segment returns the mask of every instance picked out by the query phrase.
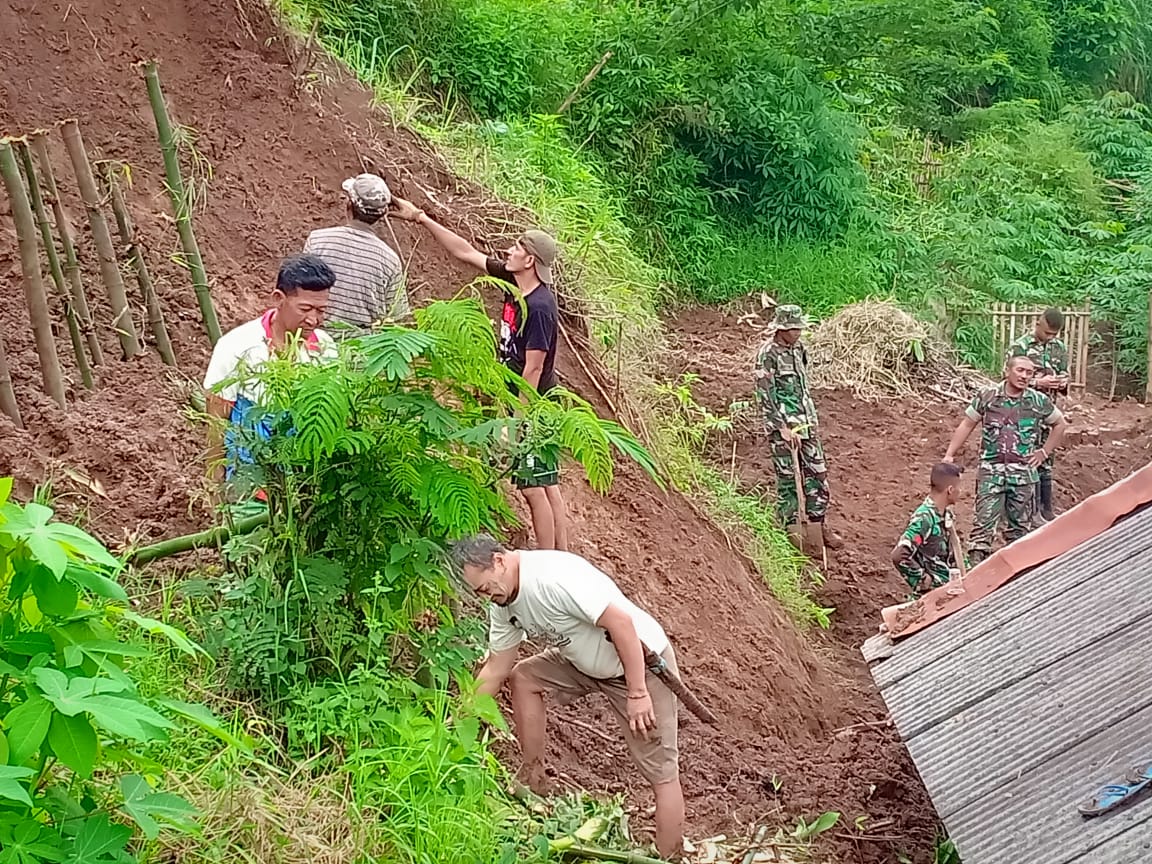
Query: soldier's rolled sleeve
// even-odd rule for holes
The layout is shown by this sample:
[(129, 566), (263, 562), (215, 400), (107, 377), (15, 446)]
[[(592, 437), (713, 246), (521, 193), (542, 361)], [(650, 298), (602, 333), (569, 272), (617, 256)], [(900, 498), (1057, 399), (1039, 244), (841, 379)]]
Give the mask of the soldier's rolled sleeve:
[(1058, 408), (1053, 405), (1052, 410), (1044, 419), (1044, 424), (1050, 426), (1055, 425), (1064, 419), (1064, 416)]

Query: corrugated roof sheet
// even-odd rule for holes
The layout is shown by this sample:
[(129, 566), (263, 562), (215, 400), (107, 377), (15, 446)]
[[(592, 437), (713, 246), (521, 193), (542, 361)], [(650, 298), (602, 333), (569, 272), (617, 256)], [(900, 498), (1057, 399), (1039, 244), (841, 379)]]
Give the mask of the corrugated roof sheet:
[(1020, 574), (1070, 551), (1104, 532), (1119, 518), (1152, 501), (1152, 464), (1083, 501), (1051, 522), (996, 552), (971, 571), (964, 583), (965, 592), (953, 597), (947, 587), (937, 588), (913, 603), (882, 609), (883, 622), (890, 638), (901, 638), (924, 629), (974, 603), (997, 590)]
[(1120, 777), (1132, 764), (1152, 759), (1152, 509), (1142, 509), (1080, 545), (1027, 572), (933, 626), (895, 643), (893, 656), (873, 666), (873, 675), (931, 796), (965, 864), (1150, 864), (1152, 860), (1152, 793), (1106, 816), (1086, 820), (1076, 806), (1101, 786)]

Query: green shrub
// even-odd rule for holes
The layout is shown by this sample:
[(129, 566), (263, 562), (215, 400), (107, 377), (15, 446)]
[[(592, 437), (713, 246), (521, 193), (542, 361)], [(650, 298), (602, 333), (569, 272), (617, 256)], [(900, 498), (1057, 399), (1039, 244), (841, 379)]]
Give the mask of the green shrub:
[(72, 525), (52, 521), (52, 509), (34, 502), (21, 506), (8, 500), (13, 485), (11, 478), (0, 478), (0, 572), (5, 588), (0, 614), (0, 841), (3, 860), (28, 864), (60, 861), (93, 864), (132, 861), (137, 831), (154, 839), (164, 827), (186, 832), (195, 828), (195, 810), (179, 796), (154, 789), (156, 781), (134, 771), (147, 764), (141, 746), (166, 740), (181, 717), (225, 739), (230, 737), (202, 705), (142, 696), (128, 664), (130, 658), (148, 657), (149, 647), (120, 640), (117, 631), (120, 621), (169, 637), (186, 652), (200, 651), (178, 631), (129, 610), (125, 590), (114, 580), (121, 566), (98, 541)]

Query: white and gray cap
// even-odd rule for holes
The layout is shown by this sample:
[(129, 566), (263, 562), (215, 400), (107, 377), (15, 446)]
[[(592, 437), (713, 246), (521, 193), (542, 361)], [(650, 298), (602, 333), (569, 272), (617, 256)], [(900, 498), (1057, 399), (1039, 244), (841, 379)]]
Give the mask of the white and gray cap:
[(342, 188), (354, 205), (366, 214), (373, 215), (384, 214), (392, 200), (392, 196), (388, 186), (382, 178), (374, 174), (364, 173), (355, 177), (346, 179), (342, 184)]

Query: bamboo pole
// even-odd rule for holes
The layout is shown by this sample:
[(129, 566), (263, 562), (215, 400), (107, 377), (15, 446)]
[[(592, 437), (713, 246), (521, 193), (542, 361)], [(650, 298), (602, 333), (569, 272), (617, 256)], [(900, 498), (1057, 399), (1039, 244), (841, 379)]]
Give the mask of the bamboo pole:
[(25, 140), (15, 145), (21, 160), (34, 214), (38, 224), (52, 279), (62, 300), (65, 318), (76, 363), (84, 387), (90, 390), (94, 388), (92, 370), (85, 352), (84, 341), (63, 273), (30, 149)]
[(137, 242), (124, 197), (116, 176), (115, 168), (112, 163), (104, 163), (104, 179), (111, 201), (119, 236), (133, 265), (139, 286), (146, 305), (148, 324), (164, 363), (170, 366), (176, 366), (176, 359), (159, 301), (141, 248)]
[(0, 410), (10, 418), (18, 429), (25, 429), (18, 404), (16, 400), (2, 337), (0, 337)]
[(126, 561), (138, 565), (144, 564), (154, 560), (197, 549), (216, 545), (232, 537), (247, 534), (268, 523), (270, 514), (266, 511), (237, 521), (231, 525), (223, 525), (192, 534), (173, 538), (140, 548), (128, 554)]
[(39, 162), (40, 179), (47, 194), (55, 217), (57, 233), (64, 253), (64, 273), (68, 281), (73, 307), (81, 330), (84, 335), (93, 366), (100, 366), (103, 362), (103, 353), (93, 323), (84, 288), (70, 224), (60, 199), (49, 154), (47, 134), (41, 129), (29, 135), (29, 143)]
[(128, 304), (123, 280), (116, 257), (113, 243), (106, 219), (101, 209), (101, 200), (77, 122), (69, 119), (62, 126), (62, 135), (70, 156), (83, 202), (86, 208), (103, 279), (113, 314), (113, 325), (120, 342), (124, 359), (130, 359), (142, 351)]
[(146, 83), (164, 161), (167, 184), (185, 260), (190, 272), (203, 323), (212, 345), (216, 343), (221, 336), (219, 323), (213, 304), (205, 268), (194, 232), (189, 199), (180, 171), (179, 160), (172, 127), (160, 83), (155, 59), (144, 64)]
[(26, 302), (28, 307), (45, 392), (63, 409), (66, 405), (64, 384), (56, 349), (40, 267), (38, 244), (36, 237), (37, 230), (30, 203), (17, 163), (11, 139), (0, 139), (0, 174), (7, 189), (17, 233)]
[(1091, 318), (1090, 317), (1090, 306), (1086, 303), (1081, 323), (1081, 343), (1079, 351), (1079, 362), (1078, 379), (1081, 386), (1087, 388), (1088, 373), (1090, 329)]

